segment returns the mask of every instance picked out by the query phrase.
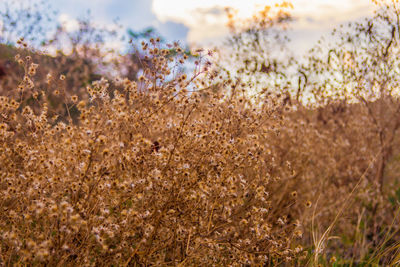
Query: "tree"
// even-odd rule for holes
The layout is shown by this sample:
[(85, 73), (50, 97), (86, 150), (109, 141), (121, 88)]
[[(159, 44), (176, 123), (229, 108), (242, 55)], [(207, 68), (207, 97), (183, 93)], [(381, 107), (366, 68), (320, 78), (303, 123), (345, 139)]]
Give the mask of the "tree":
[(264, 98), (278, 92), (286, 94), (290, 84), (291, 68), (295, 62), (287, 46), (288, 38), (284, 33), (292, 18), (289, 11), (294, 7), (287, 1), (273, 7), (267, 6), (262, 10), (258, 12), (250, 19), (240, 19), (236, 17), (236, 11), (232, 9), (227, 9), (228, 21), (227, 25), (230, 29), (231, 33), (228, 37), (222, 49), (217, 49), (220, 56), (218, 68), (223, 70), (228, 80), (236, 81), (237, 85), (243, 84), (252, 90), (247, 93)]
[(400, 22), (399, 18), (400, 14), (399, 4), (395, 1), (381, 3), (373, 18), (369, 18), (362, 22), (349, 24), (347, 31), (334, 31), (335, 38), (338, 42), (330, 46), (329, 52), (317, 47), (313, 51), (320, 55), (310, 56), (308, 65), (306, 66), (308, 82), (307, 86), (302, 93), (303, 98), (310, 96), (317, 105), (326, 104), (341, 100), (345, 105), (351, 103), (361, 103), (369, 119), (367, 133), (372, 135), (376, 146), (373, 153), (377, 155), (376, 173), (373, 180), (382, 192), (385, 183), (384, 178), (387, 163), (394, 151), (395, 138), (400, 125), (400, 103), (398, 99), (399, 95), (400, 76), (399, 61)]

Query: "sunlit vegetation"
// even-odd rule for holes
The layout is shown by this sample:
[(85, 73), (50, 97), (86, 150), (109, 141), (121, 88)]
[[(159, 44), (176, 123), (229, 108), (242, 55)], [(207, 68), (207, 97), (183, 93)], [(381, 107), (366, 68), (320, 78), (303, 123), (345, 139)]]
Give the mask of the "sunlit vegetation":
[[(316, 266), (395, 266), (400, 263), (399, 205), (400, 201), (400, 135), (399, 67), (400, 11), (397, 1), (378, 3), (374, 17), (334, 30), (336, 43), (317, 44), (303, 60), (289, 55), (284, 29), (290, 25), (290, 3), (265, 9), (248, 21), (236, 20), (233, 10), (227, 10), (232, 32), (224, 47), (211, 51), (199, 49), (190, 52), (176, 43), (168, 44), (148, 29), (139, 34), (129, 30), (130, 48), (126, 53), (108, 50), (103, 46), (112, 32), (95, 28), (83, 20), (75, 32), (68, 32), (60, 26), (49, 40), (35, 40), (41, 28), (32, 27), (32, 32), (19, 32), (26, 38), (2, 40), (0, 51), (0, 265), (9, 266)], [(39, 6), (9, 14), (3, 31), (26, 28), (20, 26), (33, 23), (31, 17), (24, 21), (25, 14), (41, 14)], [(68, 52), (60, 48), (53, 56), (42, 51), (62, 44), (69, 40)], [(11, 19), (13, 14), (19, 14), (18, 25)], [(278, 50), (285, 51), (286, 57), (276, 56)]]

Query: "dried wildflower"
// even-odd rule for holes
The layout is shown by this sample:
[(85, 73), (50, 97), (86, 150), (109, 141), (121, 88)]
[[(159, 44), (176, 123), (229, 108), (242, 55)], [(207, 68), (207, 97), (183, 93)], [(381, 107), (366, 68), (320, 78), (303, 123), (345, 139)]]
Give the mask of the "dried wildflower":
[(39, 65), (34, 63), (31, 63), (31, 64), (28, 70), (28, 74), (32, 76), (36, 74), (36, 70)]
[(102, 153), (104, 155), (102, 156), (106, 156), (109, 155), (110, 151), (110, 150), (106, 148), (107, 149), (104, 149)]
[(85, 100), (84, 102), (83, 100), (79, 102), (77, 106), (79, 109), (83, 109), (86, 105)]
[(294, 232), (294, 236), (298, 238), (302, 238), (303, 232), (301, 230), (297, 230)]
[(5, 131), (7, 128), (7, 124), (5, 123), (1, 123), (0, 126), (0, 131)]
[(147, 79), (142, 75), (140, 76), (139, 76), (138, 80), (141, 82), (143, 82)]

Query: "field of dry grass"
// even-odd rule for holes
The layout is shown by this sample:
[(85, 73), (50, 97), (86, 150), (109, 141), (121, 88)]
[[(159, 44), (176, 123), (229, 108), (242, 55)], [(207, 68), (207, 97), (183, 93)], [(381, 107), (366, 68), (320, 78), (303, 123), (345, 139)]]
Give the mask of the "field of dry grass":
[[(375, 17), (340, 32), (342, 42), (333, 45), (326, 53), (311, 51), (307, 63), (278, 62), (259, 46), (252, 46), (253, 52), (261, 56), (250, 60), (247, 46), (252, 38), (260, 39), (260, 31), (236, 31), (230, 57), (238, 68), (234, 73), (219, 61), (213, 61), (212, 51), (195, 50), (189, 53), (177, 44), (166, 44), (156, 37), (137, 43), (137, 54), (115, 54), (114, 62), (101, 62), (103, 50), (78, 44), (72, 53), (50, 56), (33, 49), (23, 38), (15, 45), (0, 45), (0, 254), (0, 266), (17, 266), (395, 266), (400, 264), (399, 204), (400, 200), (399, 160), (400, 150), (400, 112), (398, 63), (400, 24), (393, 19), (400, 12), (394, 3), (380, 10)], [(126, 71), (115, 74), (99, 72), (99, 65)], [(295, 65), (298, 69), (294, 77), (284, 72)], [(262, 19), (253, 21), (252, 27), (265, 26)], [(263, 78), (270, 86), (257, 92)]]

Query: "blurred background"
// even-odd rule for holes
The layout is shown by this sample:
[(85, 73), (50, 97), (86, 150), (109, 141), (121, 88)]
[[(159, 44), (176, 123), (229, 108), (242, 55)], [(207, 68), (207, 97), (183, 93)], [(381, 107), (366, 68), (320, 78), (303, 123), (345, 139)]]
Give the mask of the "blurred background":
[[(90, 115), (77, 108), (77, 103), (88, 103), (91, 108), (102, 107), (95, 97), (122, 99), (119, 93), (141, 97), (127, 107), (128, 113), (117, 109), (123, 123), (110, 126), (110, 142), (117, 151), (121, 146), (115, 133), (121, 132), (121, 140), (135, 129), (152, 142), (162, 137), (161, 148), (175, 143), (170, 122), (180, 121), (186, 110), (176, 113), (178, 94), (189, 98), (195, 90), (204, 108), (195, 114), (211, 126), (216, 137), (226, 127), (225, 142), (215, 142), (216, 153), (204, 147), (205, 168), (220, 173), (219, 166), (229, 166), (236, 171), (236, 157), (225, 156), (232, 165), (215, 165), (211, 154), (224, 155), (233, 142), (239, 146), (231, 150), (233, 154), (241, 153), (252, 157), (259, 148), (270, 166), (266, 172), (271, 201), (268, 222), (281, 239), (300, 238), (292, 244), (304, 247), (305, 256), (295, 259), (299, 266), (317, 266), (320, 262), (328, 266), (398, 266), (400, 259), (400, 179), (400, 5), (397, 0), (294, 0), (289, 2), (252, 0), (163, 0), (86, 0), (0, 0), (0, 91), (7, 113), (1, 114), (1, 120), (19, 131), (21, 138), (32, 132), (32, 142), (41, 146), (34, 129), (23, 118), (9, 123), (9, 119), (25, 112), (27, 107), (35, 114), (41, 114), (45, 102), (50, 126), (77, 125), (77, 130), (84, 131), (87, 123), (97, 124), (100, 119), (107, 125), (115, 109)], [(197, 160), (199, 151), (190, 144), (197, 144), (197, 134), (188, 134), (181, 148), (191, 160)], [(10, 138), (10, 157), (6, 156), (9, 170), (17, 173), (15, 162), (21, 161), (19, 144)], [(166, 112), (158, 108), (147, 117), (142, 129), (132, 123), (165, 100), (171, 108)], [(21, 236), (25, 235), (28, 221), (21, 215)], [(280, 227), (297, 230), (281, 236)], [(139, 159), (132, 169), (132, 173), (145, 164)], [(69, 157), (69, 150), (60, 150), (60, 158)], [(45, 157), (53, 159), (52, 151), (43, 149)], [(11, 258), (17, 250), (10, 245), (7, 249)], [(58, 143), (63, 137), (54, 131), (54, 142)], [(248, 165), (249, 179), (253, 177), (253, 165)], [(77, 143), (91, 145), (78, 135)], [(160, 247), (153, 251), (163, 251), (165, 242), (160, 240)], [(159, 143), (154, 142), (150, 151), (158, 150)], [(14, 227), (10, 219), (4, 219), (10, 229)], [(61, 179), (60, 188), (70, 186)], [(187, 230), (187, 240), (195, 240)], [(153, 127), (155, 121), (162, 121), (159, 127)], [(96, 251), (92, 249), (83, 250), (80, 246), (75, 251)], [(71, 239), (71, 248), (79, 244)], [(166, 252), (167, 258), (177, 247)], [(10, 206), (20, 202), (11, 199)], [(279, 250), (279, 258), (287, 255)], [(207, 206), (212, 218), (214, 211)], [(202, 134), (208, 129), (200, 126)], [(240, 139), (252, 143), (235, 142)], [(38, 161), (38, 170), (44, 165)], [(298, 252), (303, 248), (291, 247)]]
[[(39, 9), (57, 12), (54, 14), (50, 14), (53, 21), (64, 25), (66, 30), (71, 31), (77, 30), (79, 26), (78, 19), (90, 18), (91, 23), (110, 27), (116, 23), (121, 26), (120, 31), (125, 33), (127, 29), (137, 32), (152, 28), (169, 41), (178, 40), (188, 45), (195, 46), (209, 47), (221, 41), (230, 32), (226, 25), (228, 21), (226, 9), (235, 10), (237, 18), (244, 19), (250, 18), (257, 12), (264, 9), (266, 5), (272, 6), (283, 1), (269, 0), (206, 0), (202, 1), (188, 0), (94, 0), (83, 1), (73, 0), (57, 0), (49, 1), (3, 0), (0, 4), (0, 10), (16, 10), (37, 3)], [(288, 34), (292, 41), (290, 46), (298, 52), (304, 53), (322, 36), (328, 34), (332, 29), (340, 24), (361, 19), (367, 16), (371, 16), (375, 6), (371, 0), (295, 0), (290, 2), (293, 7), (291, 11), (292, 20)], [(123, 42), (119, 40), (109, 40), (108, 46), (119, 49), (123, 49)], [(0, 25), (5, 25), (0, 20)]]

